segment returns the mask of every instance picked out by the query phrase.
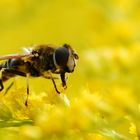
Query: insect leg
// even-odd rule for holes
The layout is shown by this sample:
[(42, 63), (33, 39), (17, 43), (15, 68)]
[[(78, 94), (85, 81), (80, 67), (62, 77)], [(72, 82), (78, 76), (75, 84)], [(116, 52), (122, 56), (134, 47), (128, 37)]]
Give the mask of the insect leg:
[(7, 93), (14, 84), (14, 81), (12, 81), (6, 89), (4, 95), (8, 94)]
[(58, 94), (60, 94), (60, 91), (58, 91), (55, 81), (52, 77), (51, 79), (52, 81), (55, 89)]
[(51, 79), (53, 83), (55, 90), (59, 95), (60, 93), (58, 90), (54, 79), (58, 79), (58, 77), (53, 77), (51, 74), (51, 72), (49, 76), (42, 76), (47, 79)]
[(4, 87), (3, 84), (2, 79), (0, 79), (0, 91), (2, 91)]
[(28, 102), (29, 92), (29, 78), (30, 74), (28, 73), (27, 72), (26, 77), (27, 89), (27, 97), (25, 102), (25, 106), (28, 106)]
[(50, 76), (43, 76), (44, 78), (49, 79), (59, 79), (59, 77), (55, 77), (51, 75), (52, 76), (48, 75)]
[(2, 74), (4, 70), (4, 69), (3, 67), (0, 71), (0, 90), (1, 92), (4, 88), (2, 78)]
[[(11, 74), (15, 75), (26, 76), (26, 74), (22, 72), (12, 69), (10, 69), (2, 68), (0, 71), (0, 91), (2, 91), (4, 87), (3, 84), (3, 76), (5, 76), (7, 80), (8, 79), (10, 79), (6, 77), (6, 74)], [(9, 89), (10, 89), (13, 84), (12, 82), (8, 87), (6, 91), (6, 93), (7, 93)]]

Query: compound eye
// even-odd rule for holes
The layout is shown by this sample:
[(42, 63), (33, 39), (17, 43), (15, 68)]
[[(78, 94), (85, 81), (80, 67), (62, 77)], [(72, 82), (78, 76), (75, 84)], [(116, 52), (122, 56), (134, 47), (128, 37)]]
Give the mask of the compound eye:
[(73, 55), (75, 59), (79, 59), (79, 58), (78, 54), (74, 53)]
[(69, 52), (67, 48), (63, 47), (60, 47), (56, 49), (55, 54), (55, 58), (57, 65), (62, 66), (64, 67), (64, 65), (65, 67), (69, 58)]

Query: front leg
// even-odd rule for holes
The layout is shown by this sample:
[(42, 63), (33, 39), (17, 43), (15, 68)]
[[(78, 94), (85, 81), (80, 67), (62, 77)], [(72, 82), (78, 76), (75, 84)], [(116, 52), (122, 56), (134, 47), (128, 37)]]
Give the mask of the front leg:
[[(57, 88), (55, 81), (55, 79), (59, 79), (57, 77), (53, 77), (50, 72), (50, 76), (42, 76), (47, 79), (51, 79), (52, 81), (56, 92), (59, 94), (61, 93)], [(62, 85), (64, 88), (65, 90), (67, 88), (66, 84), (65, 73), (64, 72), (60, 74), (61, 79), (62, 83)]]
[(47, 79), (51, 79), (54, 86), (55, 90), (59, 95), (60, 93), (60, 91), (58, 90), (54, 79), (58, 79), (58, 77), (53, 77), (51, 73), (49, 74), (51, 75), (47, 76), (43, 75), (43, 77)]
[(60, 92), (57, 88), (55, 81), (52, 77), (51, 79), (52, 81), (55, 89), (58, 94), (60, 94)]

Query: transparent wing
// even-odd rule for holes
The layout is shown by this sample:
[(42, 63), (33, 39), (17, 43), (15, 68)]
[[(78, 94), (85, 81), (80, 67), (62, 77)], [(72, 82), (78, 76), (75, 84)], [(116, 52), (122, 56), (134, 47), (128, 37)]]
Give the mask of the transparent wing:
[(12, 54), (1, 56), (0, 55), (0, 60), (14, 59), (19, 59), (24, 58), (22, 59), (26, 58), (24, 59), (33, 57), (32, 50), (32, 48), (22, 48), (23, 54), (21, 53), (22, 54), (18, 53), (16, 54)]
[(0, 56), (0, 60), (14, 59), (27, 58), (25, 57), (29, 58), (34, 56), (30, 53), (26, 54), (11, 54), (3, 56)]

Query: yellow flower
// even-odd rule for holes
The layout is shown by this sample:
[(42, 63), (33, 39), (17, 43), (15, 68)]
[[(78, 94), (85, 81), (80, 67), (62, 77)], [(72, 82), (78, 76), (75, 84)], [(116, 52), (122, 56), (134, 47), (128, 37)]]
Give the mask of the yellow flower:
[(135, 140), (139, 140), (137, 133), (136, 126), (132, 121), (130, 124), (129, 131), (129, 133), (135, 136)]

